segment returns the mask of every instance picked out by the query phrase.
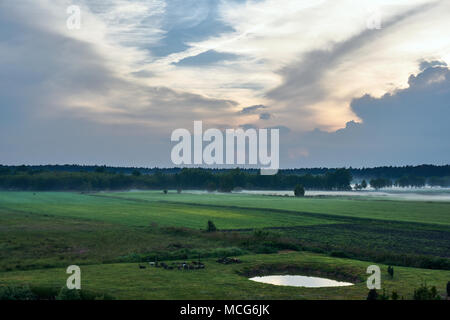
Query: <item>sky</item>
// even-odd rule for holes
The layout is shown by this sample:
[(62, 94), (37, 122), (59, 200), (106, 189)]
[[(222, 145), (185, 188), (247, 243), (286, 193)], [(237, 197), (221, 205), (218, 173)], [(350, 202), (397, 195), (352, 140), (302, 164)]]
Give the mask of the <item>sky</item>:
[[(202, 120), (206, 128), (280, 128), (280, 163), (283, 168), (328, 166), (365, 167), (387, 165), (450, 164), (450, 1), (422, 0), (308, 0), (6, 0), (0, 2), (0, 164), (103, 164), (116, 166), (171, 167), (171, 133), (178, 128), (193, 130), (193, 121)], [(66, 10), (73, 5), (80, 7), (80, 29), (68, 28), (67, 21), (72, 15)]]

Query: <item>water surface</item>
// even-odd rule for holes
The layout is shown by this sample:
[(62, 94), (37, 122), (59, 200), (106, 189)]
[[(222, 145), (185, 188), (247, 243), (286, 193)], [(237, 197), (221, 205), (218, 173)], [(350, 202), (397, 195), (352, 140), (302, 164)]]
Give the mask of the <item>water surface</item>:
[(249, 279), (249, 280), (258, 282), (262, 283), (271, 284), (279, 286), (290, 286), (299, 287), (316, 288), (329, 287), (352, 286), (354, 283), (342, 282), (338, 281), (324, 278), (303, 276), (295, 275), (271, 275), (273, 276), (254, 277)]

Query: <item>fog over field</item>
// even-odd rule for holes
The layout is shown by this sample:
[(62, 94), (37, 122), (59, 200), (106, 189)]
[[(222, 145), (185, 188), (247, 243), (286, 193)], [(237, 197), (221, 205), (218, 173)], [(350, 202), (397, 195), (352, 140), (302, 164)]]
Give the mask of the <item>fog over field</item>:
[[(387, 188), (380, 190), (374, 190), (374, 189), (363, 191), (330, 191), (324, 190), (320, 191), (312, 190), (306, 191), (305, 196), (314, 197), (322, 196), (339, 197), (368, 197), (376, 199), (419, 201), (439, 201), (450, 202), (450, 188), (435, 188), (428, 187), (424, 188)], [(287, 196), (294, 197), (294, 191), (284, 190), (244, 190), (240, 191), (235, 191), (232, 193), (239, 193), (260, 195), (283, 196)], [(195, 190), (187, 190), (186, 193), (199, 194), (205, 194), (210, 192)]]

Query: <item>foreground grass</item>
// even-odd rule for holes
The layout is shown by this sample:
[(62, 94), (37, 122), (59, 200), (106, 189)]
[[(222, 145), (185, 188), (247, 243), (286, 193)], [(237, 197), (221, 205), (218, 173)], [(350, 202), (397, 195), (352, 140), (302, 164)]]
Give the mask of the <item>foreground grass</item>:
[[(131, 263), (82, 266), (82, 289), (108, 294), (118, 299), (365, 299), (367, 295), (366, 278), (366, 268), (371, 263), (347, 259), (335, 258), (305, 252), (297, 253), (288, 253), (241, 256), (242, 264), (224, 265), (217, 263), (212, 259), (205, 260), (206, 269), (194, 271), (167, 270), (156, 268), (139, 269), (137, 264)], [(396, 290), (401, 297), (411, 300), (413, 291), (423, 283), (437, 287), (439, 294), (444, 295), (446, 283), (450, 277), (450, 271), (443, 271), (396, 267), (394, 278), (389, 278), (386, 265), (380, 265), (382, 272), (382, 286), (388, 294)], [(271, 274), (289, 274), (312, 275), (352, 281), (356, 282), (355, 286), (336, 288), (302, 288), (277, 286), (250, 281), (246, 276), (257, 271), (261, 275), (262, 270), (271, 270)], [(57, 290), (65, 285), (67, 275), (62, 268), (38, 270), (6, 272), (0, 273), (0, 285), (16, 285), (27, 284), (32, 287), (45, 287)]]

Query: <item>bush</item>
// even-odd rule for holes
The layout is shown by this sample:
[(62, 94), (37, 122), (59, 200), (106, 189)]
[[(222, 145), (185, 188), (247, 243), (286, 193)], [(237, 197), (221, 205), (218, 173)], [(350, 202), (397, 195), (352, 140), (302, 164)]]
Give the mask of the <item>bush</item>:
[(392, 300), (398, 300), (399, 298), (398, 293), (395, 291), (393, 291), (391, 297)]
[(304, 197), (305, 195), (305, 190), (303, 186), (298, 184), (298, 186), (297, 184), (294, 190), (294, 195), (297, 197)]
[(215, 225), (212, 221), (209, 220), (207, 226), (207, 232), (213, 232), (217, 231), (217, 229)]
[(377, 300), (378, 298), (378, 292), (377, 294), (376, 289), (370, 289), (367, 297), (367, 300)]
[(55, 298), (57, 300), (82, 300), (81, 293), (80, 295), (80, 290), (71, 290), (66, 287), (63, 287)]
[(446, 289), (448, 298), (449, 296), (450, 298), (450, 281), (448, 281), (447, 284)]
[(0, 287), (0, 300), (34, 300), (37, 298), (36, 297), (28, 286), (2, 286), (4, 287)]
[(413, 299), (416, 300), (440, 300), (440, 298), (438, 294), (437, 295), (437, 290), (435, 286), (429, 288), (426, 284), (422, 284), (419, 288), (414, 290), (414, 294)]

